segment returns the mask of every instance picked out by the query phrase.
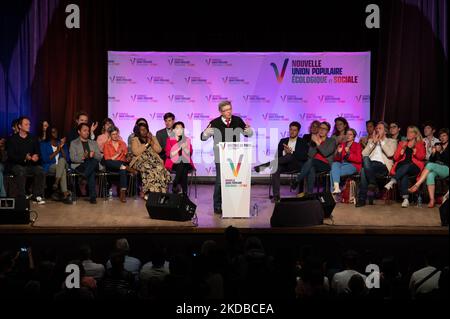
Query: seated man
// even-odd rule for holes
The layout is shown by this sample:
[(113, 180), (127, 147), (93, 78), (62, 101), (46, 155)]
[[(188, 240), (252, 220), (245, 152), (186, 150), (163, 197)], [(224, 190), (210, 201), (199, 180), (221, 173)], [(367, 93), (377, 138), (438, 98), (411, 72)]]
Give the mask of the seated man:
[(253, 169), (258, 172), (263, 168), (268, 166), (272, 166), (272, 184), (274, 199), (275, 203), (280, 200), (280, 174), (292, 171), (300, 171), (303, 164), (308, 158), (307, 154), (309, 146), (303, 139), (298, 137), (301, 127), (300, 123), (296, 122), (292, 122), (289, 126), (289, 137), (281, 139), (278, 145), (277, 157), (274, 161), (257, 166)]
[(71, 142), (70, 147), (70, 156), (72, 164), (71, 163), (72, 168), (88, 180), (89, 196), (89, 200), (91, 204), (96, 204), (95, 174), (102, 156), (98, 147), (97, 143), (89, 138), (90, 132), (90, 128), (85, 122), (78, 125), (78, 131), (79, 137)]
[[(307, 193), (309, 194), (313, 193), (316, 174), (330, 171), (336, 149), (336, 143), (334, 139), (327, 137), (331, 127), (328, 122), (321, 122), (319, 129), (318, 134), (311, 136), (311, 140), (309, 144), (308, 156), (308, 160), (306, 161), (297, 177), (299, 182), (306, 180)], [(299, 193), (298, 196), (301, 197), (305, 195), (304, 193)]]
[(40, 165), (40, 151), (39, 144), (36, 138), (29, 134), (31, 121), (26, 117), (21, 117), (18, 121), (19, 132), (10, 137), (7, 142), (7, 146), (8, 160), (12, 167), (11, 170), (17, 180), (18, 197), (25, 197), (26, 175), (33, 175), (33, 199), (39, 204), (44, 204), (45, 202), (43, 198), (45, 182), (45, 174), (43, 169)]
[[(358, 198), (356, 206), (357, 207), (365, 206), (367, 197), (368, 190), (375, 191), (377, 187), (376, 182), (376, 175), (387, 175), (393, 166), (393, 157), (397, 148), (397, 140), (389, 138), (387, 138), (388, 126), (386, 122), (379, 122), (377, 125), (372, 137), (368, 141), (367, 145), (362, 152), (363, 158), (363, 167), (360, 174), (361, 176), (361, 181), (359, 187)], [(373, 203), (373, 195), (368, 199), (371, 204)]]

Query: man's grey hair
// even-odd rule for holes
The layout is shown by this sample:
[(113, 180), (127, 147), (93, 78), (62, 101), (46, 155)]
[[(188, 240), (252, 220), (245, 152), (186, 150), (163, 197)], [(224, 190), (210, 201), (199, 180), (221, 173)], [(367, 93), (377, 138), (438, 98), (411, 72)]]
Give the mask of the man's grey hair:
[(223, 100), (225, 101), (221, 101), (218, 105), (218, 110), (221, 111), (222, 111), (222, 108), (228, 105), (232, 106), (231, 101), (227, 100)]

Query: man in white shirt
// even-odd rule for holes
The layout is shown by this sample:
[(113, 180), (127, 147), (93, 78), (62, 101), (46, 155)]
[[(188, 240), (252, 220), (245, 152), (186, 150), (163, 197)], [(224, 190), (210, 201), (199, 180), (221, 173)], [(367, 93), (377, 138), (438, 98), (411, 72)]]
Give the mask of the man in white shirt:
[(363, 158), (363, 167), (360, 173), (361, 179), (356, 207), (361, 207), (366, 205), (367, 194), (368, 194), (369, 189), (372, 193), (368, 203), (373, 204), (373, 192), (375, 192), (377, 187), (376, 181), (376, 177), (380, 175), (387, 175), (390, 171), (393, 165), (393, 159), (397, 146), (397, 140), (389, 138), (387, 138), (388, 127), (386, 122), (379, 122), (377, 125), (372, 137), (369, 140), (367, 145), (362, 152)]
[[(140, 279), (139, 278), (139, 272), (141, 268), (141, 261), (138, 259), (134, 257), (128, 256), (130, 249), (128, 242), (126, 238), (121, 238), (116, 241), (116, 246), (115, 244), (116, 251), (124, 255), (124, 269), (130, 272), (134, 275), (136, 280)], [(106, 266), (107, 270), (108, 269), (112, 268), (111, 262), (112, 261), (108, 260)]]
[(254, 171), (258, 172), (265, 167), (271, 166), (272, 170), (272, 181), (273, 197), (275, 202), (280, 201), (280, 174), (288, 172), (299, 172), (303, 164), (308, 158), (308, 152), (309, 146), (304, 139), (300, 138), (299, 134), (301, 127), (300, 123), (295, 121), (289, 124), (289, 137), (284, 138), (279, 141), (277, 155), (273, 161), (268, 163), (262, 164), (254, 167)]
[(94, 279), (99, 280), (103, 278), (105, 273), (105, 267), (101, 264), (96, 263), (92, 261), (92, 251), (90, 247), (91, 246), (85, 245), (80, 248), (80, 255), (83, 267), (84, 267), (86, 274), (86, 276), (90, 276), (96, 278)]
[(426, 160), (429, 160), (429, 158), (432, 152), (432, 149), (435, 144), (440, 142), (440, 140), (434, 136), (436, 130), (435, 129), (434, 125), (430, 123), (426, 123), (424, 126), (424, 140), (426, 151)]
[(341, 295), (350, 293), (349, 287), (348, 285), (351, 278), (355, 275), (360, 275), (365, 282), (366, 276), (362, 274), (355, 270), (357, 263), (357, 253), (354, 251), (349, 251), (344, 254), (343, 259), (345, 270), (334, 274), (331, 284), (332, 289), (336, 295)]

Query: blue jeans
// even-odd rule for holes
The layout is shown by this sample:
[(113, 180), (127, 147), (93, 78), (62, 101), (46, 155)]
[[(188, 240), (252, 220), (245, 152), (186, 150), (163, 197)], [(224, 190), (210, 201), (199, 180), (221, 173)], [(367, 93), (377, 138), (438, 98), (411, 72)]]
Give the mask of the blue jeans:
[(221, 186), (220, 163), (215, 163), (216, 169), (216, 178), (215, 182), (213, 200), (214, 210), (215, 212), (223, 210), (222, 209), (222, 205)]
[(4, 170), (4, 166), (1, 162), (0, 165), (0, 197), (6, 197), (6, 193), (4, 185), (3, 174)]
[(376, 185), (376, 175), (388, 175), (388, 169), (384, 163), (376, 161), (372, 161), (369, 157), (365, 156), (363, 159), (363, 167), (361, 171), (361, 179), (359, 189), (359, 200), (364, 201), (367, 199), (368, 186), (369, 184)]
[(105, 160), (105, 164), (106, 168), (112, 172), (117, 172), (119, 173), (120, 183), (120, 188), (123, 189), (127, 189), (128, 184), (127, 183), (127, 170), (121, 169), (120, 168), (120, 167), (125, 164), (121, 161), (113, 160)]
[(420, 169), (413, 163), (409, 163), (407, 164), (399, 165), (397, 166), (395, 175), (392, 177), (399, 183), (400, 187), (400, 196), (404, 196), (408, 195), (409, 177), (416, 176), (420, 173)]
[(343, 176), (351, 175), (357, 172), (356, 167), (350, 163), (348, 162), (333, 162), (332, 164), (330, 178), (332, 188), (335, 182), (336, 183), (340, 183), (340, 177)]
[(77, 172), (86, 178), (88, 182), (89, 194), (90, 199), (96, 199), (96, 189), (95, 178), (96, 172), (98, 168), (99, 161), (93, 158), (89, 158), (91, 159), (87, 159), (75, 169)]
[(330, 171), (330, 165), (318, 159), (310, 158), (304, 164), (300, 172), (297, 177), (298, 181), (301, 182), (306, 178), (307, 190), (308, 193), (314, 193), (314, 185), (316, 174), (317, 173), (327, 172)]

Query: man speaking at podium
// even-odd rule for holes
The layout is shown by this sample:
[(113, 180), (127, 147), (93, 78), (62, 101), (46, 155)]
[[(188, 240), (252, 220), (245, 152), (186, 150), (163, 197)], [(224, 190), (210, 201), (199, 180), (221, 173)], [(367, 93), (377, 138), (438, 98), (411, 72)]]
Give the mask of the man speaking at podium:
[(240, 117), (232, 115), (232, 105), (230, 101), (223, 101), (218, 104), (218, 109), (221, 115), (210, 122), (208, 126), (201, 134), (201, 140), (206, 142), (212, 135), (214, 140), (214, 154), (216, 171), (216, 175), (213, 199), (214, 207), (214, 213), (222, 215), (221, 179), (220, 168), (220, 159), (218, 145), (221, 142), (240, 142), (240, 135), (242, 134), (246, 137), (250, 137), (253, 135), (253, 131), (248, 123), (245, 123)]

